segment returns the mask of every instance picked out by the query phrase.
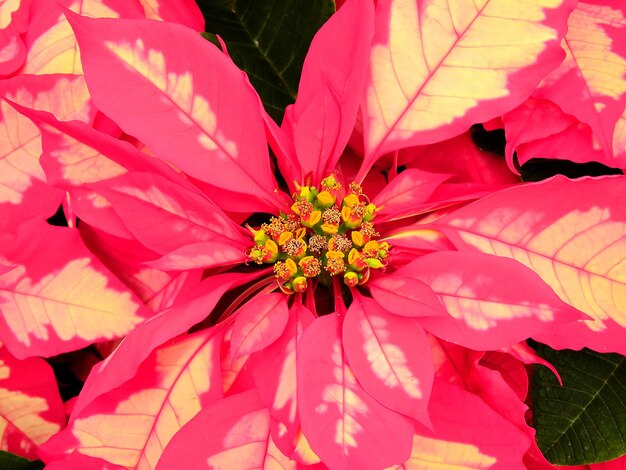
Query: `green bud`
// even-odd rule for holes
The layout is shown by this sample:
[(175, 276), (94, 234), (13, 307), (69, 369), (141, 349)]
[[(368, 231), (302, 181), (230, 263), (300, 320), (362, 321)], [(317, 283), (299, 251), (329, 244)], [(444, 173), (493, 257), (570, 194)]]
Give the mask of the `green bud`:
[(366, 261), (367, 265), (371, 268), (375, 269), (379, 269), (383, 267), (384, 266), (381, 261), (375, 258), (368, 258)]

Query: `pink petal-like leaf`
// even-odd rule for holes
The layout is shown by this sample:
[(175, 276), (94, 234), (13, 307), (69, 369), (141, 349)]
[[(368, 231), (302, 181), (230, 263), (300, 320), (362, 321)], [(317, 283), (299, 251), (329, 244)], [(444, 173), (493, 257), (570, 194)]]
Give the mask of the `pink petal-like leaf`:
[(50, 366), (40, 358), (30, 358), (23, 360), (16, 359), (0, 343), (0, 439), (2, 450), (14, 453), (32, 459), (37, 457), (37, 448), (52, 436), (62, 429), (65, 424), (65, 415), (54, 374)]
[(462, 133), (471, 125), (500, 115), (523, 101), (545, 75), (561, 62), (564, 55), (559, 43), (566, 30), (567, 17), (576, 1), (551, 2), (551, 8), (544, 7), (545, 2), (535, 1), (521, 3), (509, 0), (474, 1), (464, 0), (451, 5), (439, 5), (433, 0), (383, 0), (378, 3), (376, 14), (376, 32), (370, 59), (370, 74), (366, 91), (364, 120), (366, 155), (361, 175), (384, 153), (403, 147), (438, 142)]
[(89, 249), (121, 280), (134, 291), (143, 302), (154, 311), (161, 311), (170, 307), (179, 296), (190, 288), (195, 287), (201, 282), (202, 270), (186, 271), (179, 273), (169, 273), (146, 266), (146, 261), (154, 258), (156, 254), (136, 241), (119, 238), (98, 230), (86, 224), (81, 224), (79, 228), (82, 237)]
[(162, 256), (161, 258), (146, 262), (147, 265), (161, 270), (170, 271), (184, 271), (222, 266), (234, 265), (244, 263), (247, 259), (241, 246), (234, 246), (232, 242), (208, 241), (203, 242), (193, 243), (177, 248)]
[(408, 276), (413, 276), (429, 285), (440, 297), (450, 316), (425, 317), (418, 320), (427, 330), (439, 337), (478, 350), (491, 350), (509, 346), (561, 323), (574, 321), (585, 317), (579, 312), (564, 303), (538, 275), (520, 263), (510, 259), (470, 252), (437, 252), (419, 258), (398, 271)]
[(358, 381), (368, 393), (382, 404), (389, 408), (407, 415), (425, 424), (430, 425), (427, 409), (434, 373), (431, 355), (431, 348), (427, 336), (417, 321), (413, 319), (403, 318), (387, 313), (376, 301), (357, 295), (346, 314), (343, 325), (343, 341), (346, 357)]
[(247, 391), (254, 387), (254, 382), (247, 364), (251, 357), (250, 355), (238, 357), (233, 356), (234, 351), (231, 344), (233, 330), (231, 321), (226, 330), (222, 344), (222, 356), (221, 365), (223, 378), (222, 383), (225, 396), (232, 395)]
[[(441, 232), (432, 229), (424, 228), (424, 224), (419, 223), (411, 225), (406, 225), (390, 232), (382, 239), (394, 246), (395, 251), (399, 249), (410, 252), (413, 257), (407, 261), (412, 261), (416, 253), (421, 255), (433, 251), (450, 250), (455, 248), (446, 237)], [(394, 260), (398, 260), (398, 253), (395, 253)], [(372, 283), (377, 282), (372, 278)]]
[[(522, 402), (526, 399), (528, 392), (529, 380), (529, 375), (523, 363), (511, 355), (506, 353), (489, 351), (480, 359), (480, 365), (488, 368), (501, 374), (502, 378), (516, 395), (518, 400)], [(507, 397), (504, 401), (509, 400)]]
[[(617, 161), (612, 161), (613, 151), (613, 137), (617, 121), (626, 108), (626, 88), (623, 83), (626, 70), (626, 8), (621, 0), (585, 0), (578, 2), (568, 21), (568, 29), (562, 43), (567, 55), (562, 64), (544, 79), (535, 96), (553, 101), (566, 113), (576, 117), (580, 121), (589, 125), (598, 139), (610, 166), (622, 167), (626, 162), (623, 157)], [(573, 101), (572, 96), (578, 97)]]
[(293, 453), (296, 439), (296, 433), (299, 427), (299, 417), (297, 411), (297, 371), (296, 364), (300, 347), (299, 340), (303, 332), (314, 320), (313, 314), (300, 303), (295, 303), (289, 311), (289, 321), (280, 338), (270, 345), (254, 355), (249, 366), (260, 396), (263, 401), (270, 410), (272, 417), (280, 421), (291, 440), (291, 450)]
[(2, 255), (15, 266), (12, 270), (0, 276), (0, 302), (3, 314), (0, 318), (0, 338), (14, 355), (21, 358), (36, 355), (49, 356), (77, 349), (94, 342), (122, 337), (148, 317), (151, 313), (128, 288), (121, 283), (84, 245), (77, 230), (51, 226), (44, 223), (30, 222), (20, 226), (16, 239)]
[(204, 407), (222, 397), (221, 375), (219, 365), (219, 351), (221, 336), (213, 328), (169, 343), (153, 351), (128, 382), (106, 394), (100, 396), (77, 413), (72, 414), (68, 427), (51, 439), (44, 447), (44, 454), (50, 459), (75, 450), (83, 454), (103, 459), (112, 463), (130, 468), (154, 469), (163, 450), (174, 434), (180, 429)]
[(569, 160), (580, 163), (593, 162), (598, 162), (610, 165), (615, 164), (608, 160), (599, 145), (589, 126), (583, 123), (578, 122), (565, 130), (549, 137), (520, 145), (517, 150), (518, 162), (521, 165), (534, 158), (548, 158), (565, 160)]
[(341, 320), (333, 314), (318, 318), (305, 331), (300, 341), (300, 353), (297, 359), (298, 377), (298, 406), (303, 432), (314, 451), (328, 467), (336, 469), (360, 468), (365, 469), (379, 469), (403, 462), (410, 453), (412, 425), (408, 419), (383, 406), (366, 392), (357, 381), (351, 367), (346, 363), (341, 336)]
[(182, 177), (165, 163), (141, 152), (128, 142), (113, 137), (80, 122), (72, 121), (68, 122), (62, 121), (48, 113), (14, 105), (21, 113), (27, 116), (38, 125), (42, 134), (43, 144), (42, 165), (46, 171), (47, 178), (54, 184), (62, 186), (78, 185), (100, 181), (124, 173), (119, 167), (132, 171), (147, 171), (166, 176), (175, 181), (183, 181)]
[(562, 382), (560, 376), (554, 366), (550, 363), (536, 354), (534, 350), (528, 346), (524, 341), (508, 348), (503, 349), (508, 355), (528, 365), (540, 364), (548, 368), (553, 372), (560, 382)]
[[(523, 103), (503, 116), (504, 127), (506, 134), (506, 140), (505, 155), (507, 163), (511, 171), (518, 172), (513, 161), (513, 157), (520, 145), (548, 137), (557, 134), (578, 123), (577, 119), (564, 113), (559, 107), (550, 101), (531, 97)], [(527, 159), (519, 164), (524, 164)]]
[(221, 188), (244, 193), (259, 200), (259, 206), (267, 211), (278, 206), (273, 190), (276, 186), (270, 168), (263, 121), (258, 108), (258, 101), (244, 74), (212, 44), (187, 27), (172, 23), (159, 23), (143, 20), (95, 20), (68, 15), (80, 44), (85, 75), (94, 101), (98, 108), (120, 125), (124, 131), (138, 138), (158, 155), (192, 176)]
[(231, 274), (225, 274), (220, 276), (213, 276), (206, 279), (195, 289), (193, 297), (182, 299), (175, 305), (159, 313), (140, 325), (124, 339), (111, 355), (103, 362), (95, 366), (88, 378), (74, 407), (74, 414), (78, 412), (99, 396), (112, 390), (132, 378), (136, 370), (152, 351), (165, 342), (185, 332), (194, 325), (204, 319), (213, 309), (223, 294), (234, 285), (254, 279), (251, 275)]
[(381, 212), (377, 216), (377, 222), (389, 221), (411, 216), (416, 214), (415, 208), (420, 204), (427, 202), (430, 197), (438, 186), (453, 175), (426, 172), (418, 169), (407, 169), (396, 177), (376, 196), (372, 202), (378, 207), (382, 207)]
[(231, 344), (233, 359), (248, 355), (269, 346), (281, 336), (289, 319), (289, 311), (287, 303), (287, 297), (281, 293), (271, 293), (263, 295), (257, 295), (247, 302), (236, 315), (234, 322)]
[(314, 182), (319, 182), (328, 172), (334, 168), (352, 132), (366, 75), (369, 49), (374, 27), (374, 8), (370, 1), (350, 0), (318, 31), (312, 42), (304, 64), (298, 91), (298, 97), (293, 110), (293, 124), (289, 129), (293, 134), (295, 150), (301, 171), (297, 181), (304, 181), (305, 176), (311, 173)]
[(479, 149), (474, 142), (470, 130), (456, 137), (433, 144), (401, 150), (399, 154), (399, 159), (409, 167), (437, 173), (442, 173), (454, 175), (451, 181), (458, 182), (473, 182), (494, 185), (512, 184), (519, 182), (519, 178), (511, 172), (499, 156)]
[(388, 311), (401, 316), (413, 317), (447, 315), (445, 308), (436, 293), (425, 283), (413, 277), (404, 276), (399, 273), (394, 273), (387, 275), (382, 275), (371, 280), (368, 284), (371, 293), (375, 300)]
[(471, 204), (450, 214), (437, 223), (457, 247), (512, 258), (534, 270), (564, 301), (589, 315), (594, 319), (554, 328), (549, 343), (554, 347), (575, 349), (586, 346), (601, 351), (625, 352), (626, 305), (623, 300), (626, 293), (626, 209), (623, 203), (626, 181), (624, 177), (587, 178), (573, 181), (557, 177), (548, 181), (503, 191)]
[[(210, 244), (203, 245), (207, 255), (213, 255), (212, 259), (207, 259), (207, 267), (212, 260), (213, 265), (241, 263), (246, 259), (244, 252), (250, 245), (250, 240), (241, 233), (240, 227), (236, 225), (211, 201), (189, 184), (185, 187), (154, 173), (131, 172), (88, 186), (104, 197), (112, 206), (130, 232), (142, 243), (149, 248), (161, 254), (166, 254), (186, 246), (204, 242), (216, 242), (216, 252), (212, 253)], [(203, 251), (196, 248), (186, 255), (202, 255)]]
[(522, 463), (523, 456), (530, 444), (530, 440), (525, 434), (495, 412), (476, 396), (456, 386), (439, 379), (435, 381), (429, 409), (434, 428), (434, 432), (422, 427), (414, 438), (411, 457), (404, 465), (404, 469), (445, 468), (452, 468), (460, 470), (482, 470), (488, 468), (500, 468), (510, 470), (522, 470), (526, 468)]
[(21, 35), (27, 28), (28, 11), (30, 4), (24, 1), (5, 1), (0, 6), (0, 77), (5, 77), (10, 75), (17, 71), (24, 63), (26, 56), (26, 48)]
[(98, 131), (83, 123), (74, 121), (66, 122), (59, 121), (49, 113), (32, 110), (16, 104), (11, 105), (37, 124), (41, 133), (43, 144), (41, 163), (49, 183), (67, 190), (70, 194), (74, 211), (81, 220), (98, 227), (114, 235), (127, 238), (133, 237), (112, 209), (110, 203), (101, 196), (82, 186), (126, 173), (127, 170), (151, 172), (166, 176), (172, 180), (189, 184), (165, 163), (144, 154), (128, 143), (117, 139)]
[(269, 411), (263, 405), (256, 392), (250, 391), (222, 399), (205, 408), (172, 439), (158, 463), (157, 470), (168, 470), (174, 468), (182, 468), (193, 470), (212, 468), (231, 468), (262, 469), (266, 468), (285, 469), (295, 468), (295, 462), (289, 460), (280, 453), (271, 440), (269, 432), (270, 418)]

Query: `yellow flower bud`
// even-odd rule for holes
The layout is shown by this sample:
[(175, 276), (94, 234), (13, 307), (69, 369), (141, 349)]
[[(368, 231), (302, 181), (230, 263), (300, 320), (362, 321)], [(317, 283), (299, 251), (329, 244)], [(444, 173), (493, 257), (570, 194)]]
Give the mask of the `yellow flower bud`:
[(344, 282), (347, 286), (351, 288), (356, 286), (358, 284), (359, 280), (357, 273), (353, 272), (348, 272), (344, 274), (344, 279), (343, 277)]
[(296, 264), (294, 260), (290, 258), (288, 258), (285, 262), (286, 267), (288, 271), (292, 276), (296, 273), (298, 269)]
[(269, 238), (265, 231), (264, 230), (260, 230), (254, 231), (253, 229), (255, 243), (259, 245), (264, 245), (264, 244)]
[(379, 269), (383, 267), (384, 266), (381, 261), (375, 258), (368, 258), (366, 261), (367, 265), (372, 268), (375, 269)]
[(282, 246), (286, 244), (287, 242), (293, 238), (293, 234), (290, 232), (282, 232), (280, 236), (278, 242), (279, 245)]
[(303, 225), (310, 228), (314, 227), (321, 219), (321, 215), (322, 215), (321, 211), (316, 210), (311, 212), (309, 216), (301, 219), (302, 225)]
[(317, 196), (317, 200), (322, 207), (326, 208), (331, 206), (335, 204), (336, 198), (328, 191), (321, 191)]
[(338, 226), (333, 224), (326, 223), (321, 225), (321, 228), (324, 233), (332, 235), (332, 234), (336, 234), (338, 231)]
[(349, 195), (343, 198), (342, 205), (345, 207), (350, 207), (350, 208), (360, 203), (358, 195), (353, 194), (349, 194)]
[(265, 251), (265, 255), (262, 260), (267, 263), (271, 263), (275, 262), (278, 258), (278, 247), (274, 241), (268, 238), (264, 245)]
[(358, 231), (352, 231), (351, 234), (352, 243), (356, 246), (359, 247), (363, 246), (364, 242), (364, 238), (362, 233)]
[(307, 278), (300, 276), (294, 279), (292, 283), (292, 288), (294, 292), (301, 293), (305, 292), (308, 286)]

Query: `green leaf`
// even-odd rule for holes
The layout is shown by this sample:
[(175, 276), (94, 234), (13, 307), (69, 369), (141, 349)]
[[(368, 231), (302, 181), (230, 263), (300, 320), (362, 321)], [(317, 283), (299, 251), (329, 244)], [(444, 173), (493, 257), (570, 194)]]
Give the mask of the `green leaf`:
[(537, 431), (537, 441), (540, 449), (551, 463), (561, 465), (579, 465), (607, 461), (626, 454), (626, 357), (618, 354), (602, 354), (585, 349), (581, 351), (556, 351), (544, 345), (538, 345), (538, 354), (553, 364), (564, 382), (562, 388), (555, 377), (546, 367), (535, 367), (532, 380), (533, 424)]
[(44, 468), (43, 462), (39, 461), (31, 461), (24, 458), (8, 452), (4, 451), (0, 451), (0, 470), (39, 470)]
[[(253, 85), (261, 97), (268, 113), (280, 123), (286, 106), (295, 100), (303, 62), (314, 34), (335, 10), (334, 0), (196, 0), (205, 18), (207, 32), (218, 35), (225, 41), (230, 55), (236, 64), (247, 72)], [(214, 38), (208, 37), (215, 42)]]

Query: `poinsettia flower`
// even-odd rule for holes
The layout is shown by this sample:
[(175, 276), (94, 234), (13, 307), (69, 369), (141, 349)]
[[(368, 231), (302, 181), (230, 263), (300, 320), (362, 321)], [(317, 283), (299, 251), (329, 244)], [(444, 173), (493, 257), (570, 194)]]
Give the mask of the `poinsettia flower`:
[[(561, 55), (558, 45), (571, 4), (564, 1), (546, 17), (538, 6), (531, 28), (538, 39), (528, 48), (545, 54), (539, 67), (523, 60), (504, 67), (495, 96), (476, 96), (478, 112), (468, 114), (468, 105), (445, 108), (460, 120), (453, 127), (438, 121), (430, 129), (396, 122), (381, 135), (381, 114), (366, 107), (368, 152), (361, 168), (354, 169), (354, 158), (342, 152), (352, 132), (364, 87), (370, 95), (385, 89), (385, 78), (368, 76), (368, 61), (378, 61), (387, 46), (384, 31), (404, 2), (381, 2), (375, 14), (369, 2), (348, 1), (317, 35), (305, 63), (299, 97), (280, 128), (261, 112), (258, 97), (227, 56), (189, 29), (174, 24), (112, 19), (91, 20), (67, 13), (81, 49), (82, 66), (95, 106), (173, 167), (79, 123), (60, 123), (50, 116), (25, 111), (43, 131), (45, 172), (69, 194), (74, 213), (104, 236), (89, 236), (93, 247), (125, 240), (143, 245), (149, 266), (169, 271), (208, 270), (200, 286), (134, 329), (88, 380), (73, 409), (68, 428), (47, 443), (42, 454), (48, 462), (76, 452), (131, 468), (166, 468), (173, 462), (222, 462), (238, 453), (242, 467), (259, 465), (271, 458), (292, 466), (284, 456), (306, 465), (321, 462), (334, 468), (410, 465), (449, 448), (445, 463), (468, 466), (482, 464), (520, 465), (531, 442), (520, 421), (521, 404), (513, 413), (466, 390), (435, 377), (433, 336), (481, 351), (511, 347), (530, 336), (585, 317), (558, 297), (531, 267), (502, 255), (457, 251), (443, 233), (462, 249), (453, 229), (466, 227), (452, 207), (479, 195), (439, 189), (448, 176), (414, 168), (391, 176), (389, 186), (373, 165), (385, 150), (450, 138), (474, 119), (492, 117), (519, 104)], [(266, 145), (267, 131), (289, 192), (274, 177)], [(562, 183), (552, 181), (528, 190), (545, 201)], [(557, 228), (556, 204), (547, 201), (544, 210), (552, 216), (541, 229)], [(205, 445), (189, 438), (214, 420)], [(113, 172), (104, 179), (87, 170), (86, 161)], [(205, 372), (203, 384), (188, 385), (198, 363)], [(475, 433), (470, 429), (480, 419), (497, 433)], [(526, 81), (506, 80), (507, 75), (532, 69)], [(538, 230), (530, 216), (518, 223), (531, 234)], [(67, 147), (77, 145), (85, 158), (68, 159)], [(502, 178), (485, 179), (484, 192), (494, 191)], [(128, 428), (128, 440), (111, 431), (112, 425)], [(458, 420), (459, 411), (470, 406), (475, 414)], [(480, 19), (488, 14), (466, 6), (466, 11)], [(574, 212), (574, 202), (561, 208), (564, 213)], [(199, 443), (190, 450), (181, 442)]]

